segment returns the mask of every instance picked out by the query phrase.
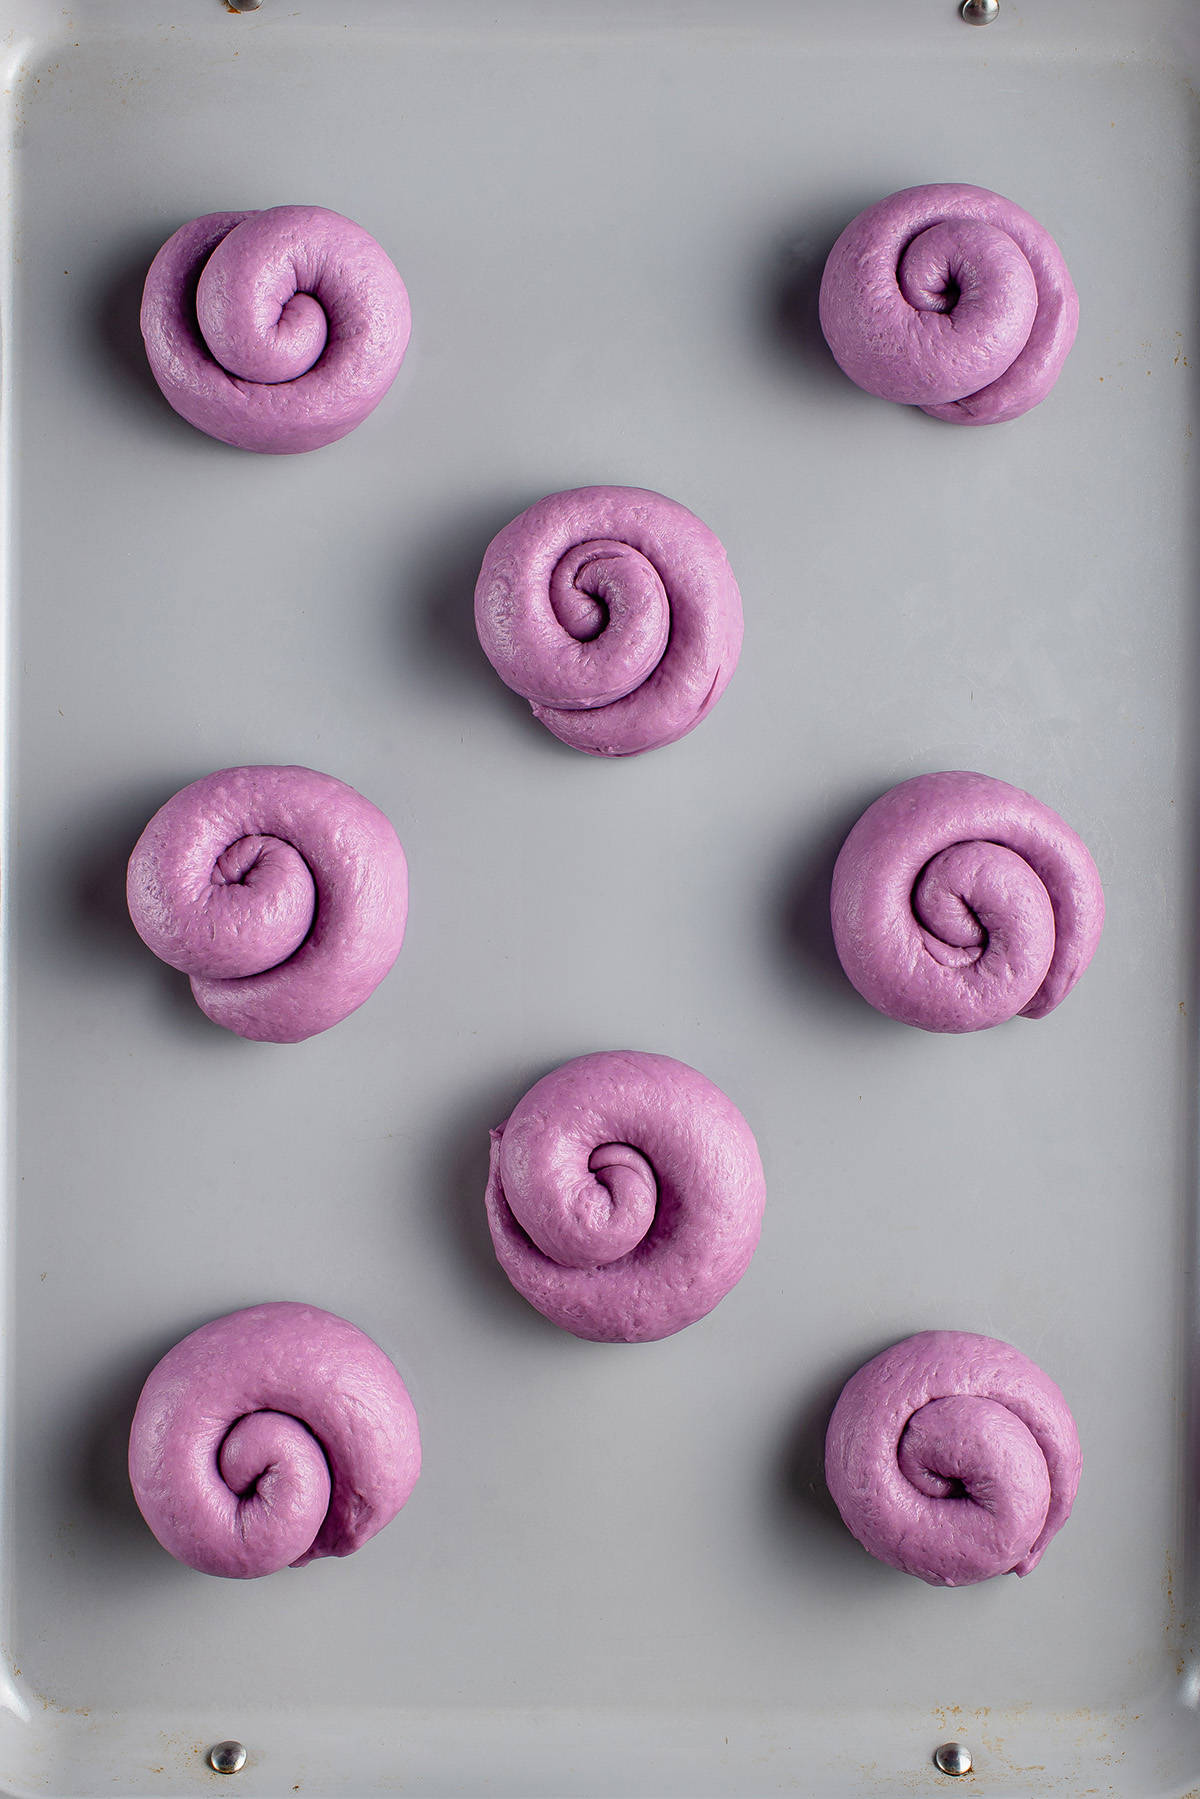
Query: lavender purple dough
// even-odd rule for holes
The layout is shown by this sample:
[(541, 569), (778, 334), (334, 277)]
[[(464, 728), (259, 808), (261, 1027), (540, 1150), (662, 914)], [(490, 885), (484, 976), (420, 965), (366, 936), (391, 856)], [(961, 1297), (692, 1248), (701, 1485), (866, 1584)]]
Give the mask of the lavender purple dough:
[(753, 1135), (737, 1107), (701, 1073), (666, 1056), (637, 1052), (603, 1052), (572, 1059), (536, 1083), (491, 1136), (491, 1162), (485, 1205), (497, 1256), (516, 1289), (552, 1322), (584, 1339), (641, 1343), (669, 1336), (705, 1316), (743, 1276), (758, 1241), (765, 1194), (763, 1170)]
[(827, 342), (841, 368), (858, 386), (879, 397), (918, 406), (933, 416), (960, 424), (978, 425), (1015, 419), (1043, 400), (1057, 378), (1073, 342), (1078, 324), (1078, 298), (1059, 248), (1044, 228), (1018, 206), (987, 189), (961, 184), (934, 184), (903, 190), (861, 212), (843, 231), (828, 258), (820, 289), (820, 320)]
[(338, 1023), (367, 999), (394, 963), (404, 938), (408, 888), (406, 861), (398, 837), (384, 814), (351, 787), (330, 776), (300, 767), (249, 767), (219, 771), (182, 789), (154, 815), (136, 844), (128, 867), (127, 894), (131, 918), (140, 936), (161, 960), (189, 975), (196, 1002), (210, 1019), (245, 1038), (282, 1043), (299, 1042)]
[(868, 1362), (847, 1383), (833, 1412), (826, 1439), (826, 1479), (847, 1528), (874, 1557), (937, 1586), (964, 1586), (1008, 1572), (1029, 1574), (1072, 1511), (1082, 1460), (1074, 1421), (1058, 1386), (1020, 1351), (989, 1337), (956, 1331), (929, 1331), (910, 1337)]
[(213, 212), (178, 229), (156, 255), (146, 279), (140, 325), (154, 377), (174, 410), (206, 434), (241, 449), (278, 454), (309, 451), (342, 438), (368, 416), (386, 393), (401, 366), (411, 330), (409, 299), (401, 277), (382, 248), (361, 226), (320, 206), (278, 206), (261, 212)]
[(218, 1319), (191, 1333), (164, 1356), (145, 1382), (133, 1419), (128, 1467), (136, 1502), (152, 1532), (168, 1553), (200, 1572), (242, 1580), (328, 1556), (347, 1556), (384, 1528), (405, 1504), (420, 1472), (421, 1451), (416, 1413), (401, 1377), (385, 1353), (357, 1327), (326, 1311), (294, 1302), (260, 1304)]
[(1018, 1015), (1040, 1019), (1061, 1003), (1086, 969), (1102, 933), (1105, 901), (1095, 864), (1082, 841), (1054, 812), (1020, 789), (981, 774), (944, 771), (907, 780), (873, 803), (850, 831), (834, 867), (831, 901), (834, 940), (844, 970), (854, 987), (878, 1012), (933, 1032), (961, 1033), (984, 1029)]
[(742, 645), (743, 617), (739, 591), (718, 538), (685, 507), (658, 494), (637, 488), (589, 487), (547, 496), (497, 534), (485, 554), (475, 593), (476, 624), (482, 648), (506, 685), (528, 700), (536, 717), (563, 742), (592, 755), (634, 755), (676, 741), (700, 723), (716, 703), (733, 674)]

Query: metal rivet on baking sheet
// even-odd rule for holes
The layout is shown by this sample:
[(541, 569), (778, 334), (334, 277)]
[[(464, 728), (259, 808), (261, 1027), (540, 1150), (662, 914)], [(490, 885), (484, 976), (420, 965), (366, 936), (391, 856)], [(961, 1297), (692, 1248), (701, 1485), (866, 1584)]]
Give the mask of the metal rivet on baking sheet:
[(226, 1775), (236, 1773), (242, 1770), (247, 1760), (247, 1750), (243, 1744), (235, 1740), (224, 1740), (210, 1747), (207, 1758), (210, 1766), (217, 1773)]
[(966, 1775), (972, 1772), (973, 1764), (971, 1753), (965, 1745), (955, 1742), (947, 1742), (937, 1747), (933, 1758), (935, 1765), (941, 1773), (956, 1777)]
[(986, 25), (994, 21), (999, 11), (999, 0), (962, 0), (959, 10), (961, 18), (966, 22), (973, 25)]
[(262, 5), (262, 0), (229, 0), (236, 11), (245, 12), (258, 9)]

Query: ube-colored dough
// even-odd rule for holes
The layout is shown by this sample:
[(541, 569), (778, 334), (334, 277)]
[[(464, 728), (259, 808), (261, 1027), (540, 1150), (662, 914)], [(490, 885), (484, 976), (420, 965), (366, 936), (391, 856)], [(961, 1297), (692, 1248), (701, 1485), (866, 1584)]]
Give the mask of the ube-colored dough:
[(920, 407), (933, 416), (960, 424), (978, 425), (1015, 419), (1043, 400), (1058, 376), (1076, 335), (1079, 301), (1059, 248), (1046, 230), (1020, 207), (987, 189), (944, 182), (903, 190), (861, 212), (844, 230), (829, 255), (821, 283), (819, 307), (822, 330), (838, 364), (858, 386), (879, 397)]
[(529, 701), (536, 717), (561, 741), (593, 755), (628, 756), (669, 744), (691, 731), (710, 712), (731, 679), (740, 651), (744, 626), (740, 594), (719, 539), (696, 516), (672, 499), (634, 487), (589, 487), (551, 495), (532, 506), (498, 533), (485, 554), (475, 593), (476, 624), (482, 648), (506, 685)]
[(408, 882), (405, 855), (394, 829), (380, 810), (341, 780), (301, 767), (251, 766), (224, 770), (187, 785), (153, 815), (128, 862), (127, 894), (131, 919), (142, 938), (159, 958), (190, 976), (196, 1002), (210, 1019), (245, 1038), (282, 1043), (299, 1042), (339, 1022), (364, 1002), (391, 968), (402, 945), (407, 912)]
[(147, 275), (141, 309), (141, 327), (151, 368), (166, 398), (180, 415), (212, 437), (245, 450), (281, 454), (313, 450), (345, 436), (373, 410), (390, 387), (402, 363), (411, 330), (409, 296), (398, 272), (375, 238), (354, 222), (322, 207), (288, 205), (255, 212), (222, 212), (205, 215), (179, 228), (159, 251)]
[(1062, 1002), (1085, 970), (1099, 941), (1105, 914), (1099, 874), (1083, 842), (1052, 810), (1018, 788), (974, 772), (943, 772), (916, 777), (895, 787), (871, 805), (850, 831), (836, 862), (830, 900), (834, 939), (843, 968), (855, 988), (878, 1012), (933, 1032), (961, 1033), (983, 1029), (1016, 1016), (1040, 1019)]
[(764, 1174), (753, 1135), (739, 1110), (716, 1086), (695, 1070), (666, 1056), (639, 1052), (600, 1052), (573, 1059), (538, 1081), (491, 1136), (491, 1160), (485, 1207), (498, 1258), (516, 1289), (552, 1322), (580, 1337), (597, 1341), (643, 1342), (667, 1337), (705, 1316), (743, 1276), (758, 1241), (765, 1196)]
[(134, 1416), (129, 1447), (130, 1479), (138, 1506), (156, 1538), (176, 1559), (201, 1572), (246, 1580), (327, 1556), (347, 1556), (385, 1527), (407, 1501), (421, 1469), (418, 1419), (403, 1381), (387, 1355), (355, 1325), (305, 1303), (279, 1302), (258, 1305), (222, 1317), (191, 1333), (164, 1356), (145, 1382)]
[(826, 1476), (829, 1489), (849, 1530), (874, 1557), (938, 1586), (967, 1586), (1007, 1572), (1029, 1574), (1070, 1514), (1080, 1478), (1081, 1454), (1074, 1421), (1059, 1387), (1029, 1359), (1009, 1345), (978, 1334), (930, 1330), (904, 1340), (868, 1362), (846, 1383), (832, 1415), (826, 1438)]

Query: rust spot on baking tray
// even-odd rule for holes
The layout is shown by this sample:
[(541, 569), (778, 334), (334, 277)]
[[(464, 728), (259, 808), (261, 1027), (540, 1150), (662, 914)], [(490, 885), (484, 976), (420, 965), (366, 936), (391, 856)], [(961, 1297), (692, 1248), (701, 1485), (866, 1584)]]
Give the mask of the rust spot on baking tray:
[[(1032, 1710), (1032, 1701), (1002, 1708), (949, 1706), (935, 1709), (932, 1715), (934, 1731), (949, 1736), (960, 1736), (986, 1757), (989, 1773), (1024, 1776), (1045, 1775), (1047, 1792), (1069, 1791), (1080, 1799), (1087, 1795), (1112, 1792), (1111, 1787), (1064, 1788), (1062, 1771), (1024, 1761), (1005, 1741), (1005, 1733), (1011, 1733)], [(1052, 1711), (1052, 1723), (1075, 1736), (1079, 1744), (1101, 1768), (1115, 1768), (1125, 1761), (1124, 1731), (1141, 1721), (1141, 1713), (1122, 1708), (1111, 1714), (1086, 1706)], [(928, 1791), (927, 1780), (913, 1780), (911, 1770), (891, 1783), (895, 1791)]]
[(1181, 1616), (1175, 1600), (1175, 1575), (1173, 1554), (1168, 1550), (1165, 1555), (1162, 1587), (1166, 1609), (1166, 1618), (1164, 1628), (1164, 1639), (1169, 1652), (1173, 1655), (1176, 1675), (1181, 1678), (1185, 1672), (1190, 1621), (1186, 1616)]

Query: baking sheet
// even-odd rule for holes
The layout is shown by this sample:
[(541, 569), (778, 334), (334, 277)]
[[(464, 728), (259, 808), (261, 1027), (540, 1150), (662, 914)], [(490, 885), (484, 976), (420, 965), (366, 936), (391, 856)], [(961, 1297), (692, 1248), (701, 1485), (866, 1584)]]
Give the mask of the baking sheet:
[[(930, 1754), (949, 1735), (972, 1746), (975, 1793), (1181, 1795), (1200, 1780), (1191, 1575), (1196, 856), (1193, 391), (1198, 14), (1185, 0), (1005, 0), (996, 26), (969, 31), (942, 0), (499, 3), (212, 4), (3, 1), (5, 189), (1, 309), (6, 460), (8, 1139), (0, 1781), (10, 1794), (191, 1793), (212, 1784), (202, 1751), (227, 1735), (249, 1746), (240, 1795), (889, 1795), (938, 1787)], [(576, 1052), (626, 1046), (666, 1051), (703, 1068), (747, 1113), (769, 1173), (763, 1244), (746, 1278), (707, 1321), (657, 1346), (586, 1345), (552, 1329), (512, 1293), (492, 1261), (482, 1209), (488, 1131), (538, 1075)], [(426, 1469), (405, 1513), (355, 1558), (241, 1586), (173, 1565), (146, 1534), (123, 1477), (129, 1414), (148, 1367), (188, 1328), (240, 1304), (301, 1297), (351, 1317), (392, 1352), (419, 1407)], [(413, 868), (410, 936), (392, 976), (352, 1020), (297, 1048), (245, 1044), (209, 1026), (123, 916), (122, 864), (148, 814), (184, 781), (223, 765), (301, 761), (351, 781), (394, 819)], [(1110, 917), (1094, 967), (1059, 1013), (965, 1039), (928, 1038), (875, 1016), (839, 976), (824, 911), (839, 840), (869, 799), (911, 773), (975, 767), (1030, 788), (1079, 830), (1102, 868)], [(545, 491), (611, 480), (678, 497), (720, 534), (743, 589), (748, 630), (738, 675), (709, 721), (670, 750), (609, 766), (564, 750), (493, 677), (472, 638), (472, 580), (492, 532)], [(302, 200), (361, 220), (393, 254), (414, 300), (414, 342), (393, 394), (345, 443), (300, 458), (253, 458), (211, 442), (171, 415), (143, 366), (135, 318), (142, 274), (164, 236), (198, 212)], [(823, 1424), (843, 1379), (888, 1341), (937, 1325), (1014, 1341), (1059, 1380), (1078, 1419), (1086, 1464), (1075, 1516), (1032, 1578), (937, 1592), (867, 1559), (837, 1522), (819, 1476)], [(1050, 400), (1013, 426), (959, 431), (859, 394), (827, 359), (815, 331), (815, 281), (833, 237), (861, 206), (901, 186), (946, 178), (996, 187), (1056, 234), (1083, 298), (1080, 337)]]

